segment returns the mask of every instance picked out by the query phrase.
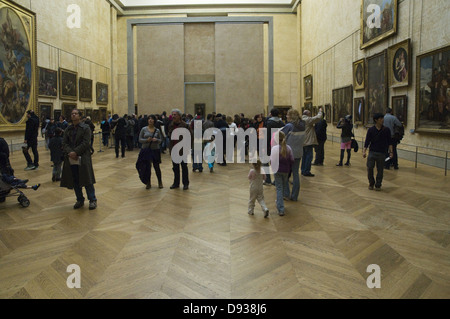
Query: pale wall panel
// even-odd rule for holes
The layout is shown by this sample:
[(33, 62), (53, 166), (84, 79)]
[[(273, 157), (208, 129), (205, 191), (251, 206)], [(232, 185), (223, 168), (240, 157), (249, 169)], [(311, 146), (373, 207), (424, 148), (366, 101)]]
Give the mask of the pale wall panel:
[(184, 25), (185, 31), (185, 40), (184, 44), (185, 56), (185, 76), (202, 75), (213, 75), (215, 71), (215, 42), (214, 38), (215, 28), (214, 23), (189, 23)]
[(141, 114), (160, 113), (175, 108), (184, 109), (184, 29), (183, 25), (173, 24), (175, 25), (141, 26), (137, 27), (137, 82), (138, 106)]
[(246, 114), (250, 114), (263, 113), (265, 108), (264, 101), (264, 57), (263, 24), (216, 24), (216, 85), (217, 101), (216, 99), (217, 112), (225, 113), (228, 115), (240, 113), (244, 110)]

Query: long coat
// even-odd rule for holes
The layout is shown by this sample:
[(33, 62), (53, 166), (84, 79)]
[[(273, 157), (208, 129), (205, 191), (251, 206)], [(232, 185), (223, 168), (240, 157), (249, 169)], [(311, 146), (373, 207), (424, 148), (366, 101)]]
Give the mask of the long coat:
[(95, 184), (95, 179), (90, 151), (91, 133), (90, 127), (84, 123), (80, 123), (76, 134), (75, 141), (72, 140), (75, 128), (73, 124), (68, 126), (64, 133), (63, 141), (64, 163), (62, 174), (61, 182), (60, 186), (73, 189), (73, 178), (68, 155), (70, 152), (74, 152), (79, 156), (81, 156), (81, 163), (79, 171), (79, 183), (81, 187), (85, 186)]

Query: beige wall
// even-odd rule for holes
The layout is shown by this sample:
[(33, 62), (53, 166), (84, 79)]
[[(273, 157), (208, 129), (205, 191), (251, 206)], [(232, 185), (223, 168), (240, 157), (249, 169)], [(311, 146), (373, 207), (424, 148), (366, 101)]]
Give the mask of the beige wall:
[[(93, 79), (93, 102), (83, 102), (77, 101), (78, 107), (82, 109), (88, 108), (95, 109), (99, 108), (95, 100), (95, 82), (111, 84), (111, 11), (109, 3), (105, 1), (77, 0), (17, 0), (16, 3), (36, 13), (37, 37), (37, 66), (57, 70), (61, 67), (78, 73), (78, 77)], [(80, 28), (72, 28), (67, 27), (67, 21), (71, 13), (66, 10), (71, 3), (80, 6), (81, 23)], [(72, 102), (59, 99), (59, 92), (57, 99), (39, 97), (37, 102), (48, 102), (53, 104), (53, 109), (61, 109), (62, 102)], [(23, 132), (3, 133), (3, 135), (8, 137), (8, 143), (23, 140)]]
[[(360, 50), (360, 11), (361, 1), (349, 0), (332, 1), (326, 0), (303, 0), (299, 9), (300, 14), (298, 27), (301, 45), (300, 76), (302, 91), (300, 95), (302, 105), (305, 101), (303, 95), (303, 77), (309, 74), (313, 75), (314, 82), (313, 91), (313, 104), (317, 106), (332, 102), (332, 90), (338, 88), (353, 84), (352, 73), (352, 63), (360, 59), (372, 56), (397, 43), (409, 38), (412, 42), (412, 83), (407, 87), (403, 88), (389, 89), (389, 103), (392, 96), (401, 95), (408, 95), (408, 123), (404, 139), (399, 147), (410, 149), (407, 145), (415, 145), (432, 148), (445, 149), (450, 149), (450, 139), (448, 135), (410, 133), (409, 131), (415, 128), (416, 68), (415, 64), (417, 55), (450, 44), (449, 23), (450, 2), (435, 0), (407, 0), (399, 1), (399, 12), (398, 31), (397, 35), (384, 40), (364, 50)], [(367, 129), (360, 126), (355, 133), (358, 137), (364, 137)], [(339, 137), (340, 131), (329, 125), (329, 132)], [(354, 91), (354, 97), (365, 96), (365, 91)], [(436, 155), (445, 157), (445, 153), (430, 152)]]

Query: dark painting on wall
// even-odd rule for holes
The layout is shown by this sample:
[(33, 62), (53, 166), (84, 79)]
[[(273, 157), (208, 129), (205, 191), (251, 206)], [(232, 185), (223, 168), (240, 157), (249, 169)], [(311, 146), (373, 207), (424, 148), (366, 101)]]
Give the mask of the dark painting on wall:
[(75, 72), (61, 68), (60, 68), (59, 72), (60, 84), (60, 98), (66, 100), (77, 100), (78, 93), (77, 72)]
[(450, 45), (441, 49), (421, 55), (417, 57), (416, 78), (416, 131), (422, 132), (443, 133), (450, 134)]
[(351, 85), (349, 86), (333, 90), (332, 94), (333, 112), (333, 124), (337, 125), (338, 121), (343, 118), (347, 115), (352, 115), (353, 93), (353, 86)]
[(306, 100), (308, 100), (312, 99), (313, 95), (313, 82), (312, 75), (309, 75), (304, 78), (304, 96)]
[(388, 104), (388, 94), (386, 58), (386, 50), (367, 59), (367, 71), (366, 94), (366, 107), (365, 124), (370, 126), (374, 124), (373, 117), (374, 113), (380, 113), (385, 114)]
[(108, 96), (109, 94), (108, 89), (108, 85), (103, 83), (98, 82), (96, 85), (96, 98), (97, 104), (105, 105), (108, 104)]
[(401, 96), (393, 96), (392, 99), (392, 109), (393, 115), (394, 115), (398, 118), (400, 122), (402, 122), (405, 127), (407, 126), (407, 98), (406, 94)]
[(362, 59), (353, 63), (353, 70), (354, 88), (357, 92), (357, 90), (361, 90), (365, 88), (365, 61), (366, 60)]
[(359, 97), (354, 99), (353, 115), (353, 119), (355, 124), (363, 125), (364, 123), (364, 114), (365, 102), (365, 98), (363, 97)]
[(325, 118), (327, 123), (332, 123), (332, 111), (331, 104), (326, 104), (325, 107), (324, 111), (325, 113)]
[(39, 114), (39, 118), (41, 119), (52, 118), (53, 114), (53, 112), (52, 114), (53, 104), (51, 103), (47, 103), (41, 102), (38, 104)]
[(79, 100), (82, 101), (87, 102), (91, 102), (93, 98), (92, 97), (93, 85), (93, 81), (89, 79), (84, 78), (80, 78), (79, 81)]
[(39, 67), (39, 96), (42, 97), (56, 98), (57, 97), (58, 87), (58, 73), (57, 71)]

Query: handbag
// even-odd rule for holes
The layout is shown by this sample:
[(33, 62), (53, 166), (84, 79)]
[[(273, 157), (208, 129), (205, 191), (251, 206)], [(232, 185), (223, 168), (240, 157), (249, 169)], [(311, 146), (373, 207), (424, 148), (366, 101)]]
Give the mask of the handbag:
[(355, 153), (358, 152), (359, 148), (358, 142), (354, 139), (352, 137), (351, 144), (351, 148), (353, 148)]

